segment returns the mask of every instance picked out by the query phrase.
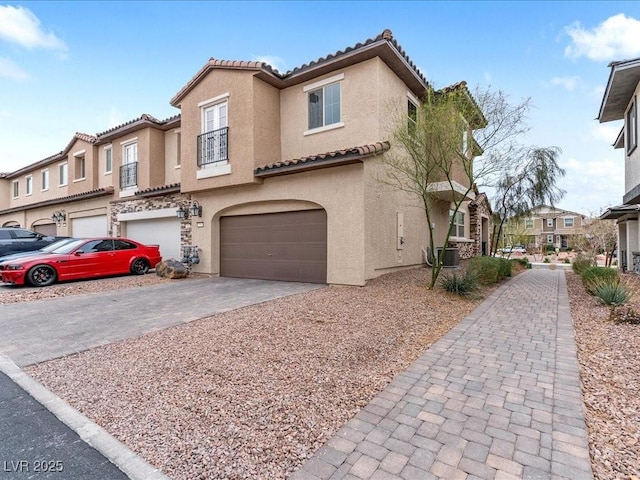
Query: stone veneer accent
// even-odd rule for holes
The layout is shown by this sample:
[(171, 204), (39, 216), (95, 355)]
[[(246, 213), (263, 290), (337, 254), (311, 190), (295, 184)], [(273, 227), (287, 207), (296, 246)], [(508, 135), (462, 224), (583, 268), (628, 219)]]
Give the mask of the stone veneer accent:
[[(114, 228), (117, 224), (117, 216), (121, 213), (130, 213), (148, 211), (168, 208), (172, 208), (177, 210), (180, 205), (185, 208), (190, 204), (191, 200), (190, 196), (178, 193), (141, 198), (137, 197), (130, 197), (125, 200), (111, 202), (109, 228), (108, 234), (111, 236), (116, 236), (120, 233), (119, 228)], [(181, 240), (181, 245), (190, 245), (192, 240), (192, 226), (191, 219), (181, 220), (181, 230), (180, 234)]]
[(467, 259), (471, 258), (476, 255), (476, 247), (477, 241), (450, 241), (449, 245), (453, 247), (458, 248), (459, 252), (459, 259)]
[[(482, 255), (482, 250), (481, 242), (482, 236), (482, 218), (485, 217), (489, 219), (488, 231), (491, 232), (491, 227), (492, 213), (486, 194), (482, 193), (477, 196), (475, 200), (469, 204), (470, 228), (470, 236), (473, 241), (473, 253), (471, 253), (470, 257), (462, 257), (462, 252), (460, 255), (461, 258), (470, 258), (471, 256)], [(490, 238), (487, 238), (487, 253), (490, 247)]]

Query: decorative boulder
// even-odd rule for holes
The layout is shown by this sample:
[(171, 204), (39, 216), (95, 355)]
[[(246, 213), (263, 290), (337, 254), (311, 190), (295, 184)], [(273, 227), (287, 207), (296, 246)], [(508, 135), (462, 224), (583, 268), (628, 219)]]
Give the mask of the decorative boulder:
[(189, 272), (184, 264), (174, 259), (169, 259), (159, 263), (155, 266), (156, 274), (161, 277), (173, 279), (180, 279), (188, 277)]

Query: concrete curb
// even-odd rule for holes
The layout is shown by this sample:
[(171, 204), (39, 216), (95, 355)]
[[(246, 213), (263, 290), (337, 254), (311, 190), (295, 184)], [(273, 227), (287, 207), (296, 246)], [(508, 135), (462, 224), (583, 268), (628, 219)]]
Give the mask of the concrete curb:
[(132, 480), (171, 480), (167, 476), (149, 464), (101, 427), (82, 414), (28, 375), (9, 358), (0, 354), (0, 371), (7, 375), (10, 379), (24, 390), (53, 414), (63, 423), (79, 435), (81, 439), (94, 448), (115, 465)]

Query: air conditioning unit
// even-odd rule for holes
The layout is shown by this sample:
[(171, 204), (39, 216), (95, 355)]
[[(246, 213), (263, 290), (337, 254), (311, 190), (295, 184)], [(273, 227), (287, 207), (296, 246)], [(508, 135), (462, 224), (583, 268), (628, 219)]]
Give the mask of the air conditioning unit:
[[(442, 266), (446, 268), (453, 268), (458, 267), (459, 263), (459, 249), (454, 247), (445, 248), (444, 257)], [(443, 249), (438, 247), (437, 252), (438, 259), (440, 257)]]

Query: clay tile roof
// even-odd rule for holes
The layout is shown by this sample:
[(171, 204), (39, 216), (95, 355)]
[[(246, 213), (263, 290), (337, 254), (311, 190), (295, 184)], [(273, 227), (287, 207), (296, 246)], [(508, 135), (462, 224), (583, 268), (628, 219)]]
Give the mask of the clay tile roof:
[(163, 122), (148, 114), (144, 113), (139, 117), (134, 119), (117, 126), (111, 128), (107, 130), (97, 134), (98, 138), (102, 137), (108, 134), (121, 129), (125, 127), (131, 126), (136, 123), (148, 122), (160, 125)]
[(387, 141), (367, 145), (354, 147), (335, 151), (273, 163), (265, 166), (256, 168), (254, 172), (254, 176), (265, 177), (293, 173), (298, 171), (326, 167), (339, 164), (342, 165), (359, 161), (366, 157), (379, 154), (389, 150), (391, 144)]
[[(365, 60), (368, 50), (370, 57), (376, 54), (380, 55), (393, 64), (394, 68), (412, 72), (416, 78), (410, 81), (414, 89), (423, 89), (428, 85), (428, 81), (393, 37), (391, 30), (385, 29), (381, 34), (349, 47), (295, 68), (283, 74), (266, 63), (257, 61), (240, 61), (222, 60), (211, 58), (183, 87), (170, 101), (171, 105), (178, 106), (183, 97), (212, 69), (219, 68), (254, 70), (260, 78), (279, 88), (284, 88), (298, 82), (305, 81), (315, 75), (321, 75), (331, 70), (332, 62), (344, 62), (339, 68), (343, 67), (345, 62), (353, 55), (361, 53), (365, 56), (353, 62)], [(379, 48), (375, 53), (371, 53), (370, 48)], [(384, 50), (384, 46), (389, 46), (391, 50)], [(393, 51), (397, 53), (394, 55), (387, 55)], [(393, 58), (396, 54), (401, 60)]]
[(96, 137), (92, 135), (79, 132), (76, 132), (75, 137), (76, 138), (84, 141), (90, 143), (95, 143), (96, 139)]
[(180, 192), (180, 183), (173, 183), (171, 184), (161, 186), (153, 187), (138, 191), (135, 194), (136, 196), (147, 197), (165, 194), (167, 193)]

